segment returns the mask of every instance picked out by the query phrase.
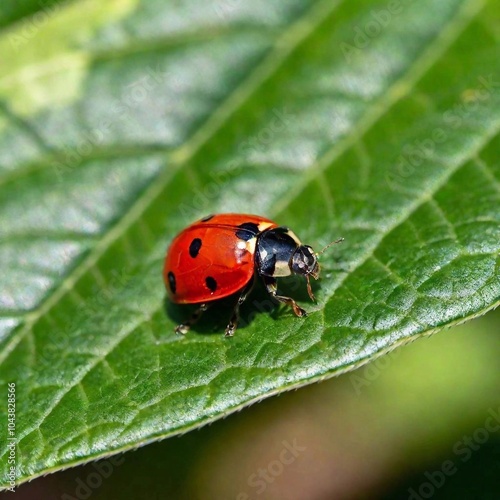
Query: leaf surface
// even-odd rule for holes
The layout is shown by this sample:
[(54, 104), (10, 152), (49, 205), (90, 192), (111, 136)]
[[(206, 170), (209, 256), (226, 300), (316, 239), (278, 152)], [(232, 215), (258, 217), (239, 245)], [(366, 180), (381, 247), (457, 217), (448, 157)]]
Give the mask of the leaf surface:
[[(104, 4), (90, 0), (64, 4), (27, 40), (20, 39), (29, 17), (0, 33), (0, 261), (0, 382), (16, 382), (16, 425), (18, 481), (194, 428), (267, 396), (349, 370), (405, 342), (482, 313), (500, 303), (500, 187), (499, 140), (498, 15), (494, 2), (451, 0), (403, 3), (391, 13), (384, 2), (346, 1), (163, 2), (122, 0)], [(221, 335), (229, 310), (220, 309), (184, 338), (173, 335), (173, 326), (189, 313), (185, 308), (165, 307), (161, 269), (167, 244), (186, 224), (206, 214), (226, 211), (259, 213), (291, 227), (304, 241), (318, 249), (342, 235), (346, 241), (321, 255), (322, 278), (315, 288), (317, 303), (309, 303), (303, 282), (291, 280), (282, 286), (311, 313), (301, 320), (257, 292), (243, 309), (241, 326), (233, 340)], [(7, 448), (2, 437), (2, 484), (7, 484)], [(0, 420), (7, 421), (6, 407), (0, 408)]]

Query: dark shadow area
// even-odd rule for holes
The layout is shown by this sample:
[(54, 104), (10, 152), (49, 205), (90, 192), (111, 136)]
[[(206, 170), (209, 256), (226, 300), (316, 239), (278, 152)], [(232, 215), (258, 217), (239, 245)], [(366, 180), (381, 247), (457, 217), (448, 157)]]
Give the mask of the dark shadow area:
[[(243, 329), (251, 323), (260, 314), (269, 314), (273, 321), (290, 315), (294, 316), (292, 309), (274, 300), (267, 292), (260, 278), (257, 278), (255, 287), (240, 308), (240, 318), (238, 329)], [(234, 307), (238, 299), (239, 292), (228, 297), (209, 303), (209, 309), (203, 313), (198, 322), (191, 327), (191, 332), (203, 334), (223, 334), (231, 316)], [(293, 298), (304, 306), (306, 310), (313, 304), (307, 292), (306, 280), (301, 276), (291, 276), (278, 279), (278, 293)], [(165, 295), (164, 302), (164, 309), (167, 316), (178, 325), (188, 319), (199, 306), (194, 304), (174, 304)], [(313, 292), (317, 293), (321, 288), (320, 281), (311, 280)]]
[(476, 500), (495, 500), (499, 498), (500, 484), (500, 435), (491, 435), (490, 439), (482, 445), (473, 441), (473, 447), (467, 447), (463, 442), (458, 449), (459, 453), (455, 453), (450, 449), (450, 456), (429, 464), (400, 481), (398, 485), (391, 491), (381, 497), (385, 500), (393, 500), (408, 499), (415, 500), (432, 498), (434, 500), (455, 500), (459, 499)]

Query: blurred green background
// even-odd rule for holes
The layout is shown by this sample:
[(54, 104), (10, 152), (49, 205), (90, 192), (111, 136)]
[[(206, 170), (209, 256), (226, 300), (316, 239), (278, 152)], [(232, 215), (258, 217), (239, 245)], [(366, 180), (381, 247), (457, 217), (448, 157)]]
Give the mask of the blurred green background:
[(171, 499), (339, 499), (372, 498), (497, 499), (500, 483), (500, 432), (488, 432), (484, 426), (500, 425), (500, 369), (500, 309), (482, 317), (404, 346), (354, 371), (333, 379), (272, 398), (185, 436), (168, 439), (116, 457), (111, 465), (100, 462), (102, 474), (96, 474), (96, 464), (89, 464), (37, 479), (18, 488), (15, 497), (25, 499), (79, 498), (108, 499), (129, 498)]

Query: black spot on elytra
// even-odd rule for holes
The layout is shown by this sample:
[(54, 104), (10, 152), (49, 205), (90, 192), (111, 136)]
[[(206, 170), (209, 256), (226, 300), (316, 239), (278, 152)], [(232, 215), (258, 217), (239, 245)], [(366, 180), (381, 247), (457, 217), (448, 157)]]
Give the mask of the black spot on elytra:
[(189, 247), (189, 253), (192, 258), (194, 258), (198, 255), (202, 245), (202, 241), (200, 238), (197, 238), (193, 239)]
[(236, 236), (240, 239), (247, 241), (253, 238), (259, 233), (259, 229), (257, 224), (251, 222), (247, 222), (238, 226), (239, 230), (236, 232)]
[(215, 292), (215, 291), (217, 288), (217, 283), (215, 279), (213, 277), (209, 276), (207, 278), (206, 276), (205, 283), (206, 285), (211, 292)]
[(170, 288), (173, 294), (177, 293), (176, 292), (176, 279), (174, 274), (171, 270), (168, 274), (168, 280)]
[(200, 221), (202, 222), (206, 222), (213, 218), (215, 216), (213, 215), (214, 214), (203, 217)]

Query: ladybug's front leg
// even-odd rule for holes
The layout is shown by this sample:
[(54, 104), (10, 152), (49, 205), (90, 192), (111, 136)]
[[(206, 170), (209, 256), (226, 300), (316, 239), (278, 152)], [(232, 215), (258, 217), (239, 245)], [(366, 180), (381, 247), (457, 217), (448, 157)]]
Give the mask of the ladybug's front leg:
[(298, 306), (294, 299), (285, 296), (277, 295), (277, 280), (273, 277), (263, 276), (264, 283), (269, 294), (278, 301), (286, 304), (292, 308), (296, 316), (301, 317), (308, 316), (305, 310)]
[(189, 331), (190, 327), (196, 323), (200, 318), (203, 312), (207, 310), (209, 306), (204, 303), (197, 308), (189, 319), (183, 323), (179, 324), (175, 329), (175, 334), (185, 334)]
[(228, 337), (233, 336), (236, 329), (239, 318), (239, 311), (240, 307), (246, 299), (249, 294), (253, 288), (255, 281), (255, 275), (245, 286), (242, 290), (235, 306), (230, 320), (226, 328), (225, 332), (225, 336)]

